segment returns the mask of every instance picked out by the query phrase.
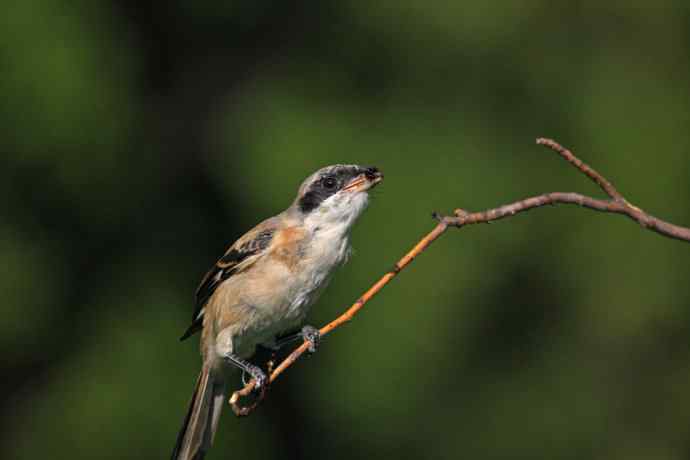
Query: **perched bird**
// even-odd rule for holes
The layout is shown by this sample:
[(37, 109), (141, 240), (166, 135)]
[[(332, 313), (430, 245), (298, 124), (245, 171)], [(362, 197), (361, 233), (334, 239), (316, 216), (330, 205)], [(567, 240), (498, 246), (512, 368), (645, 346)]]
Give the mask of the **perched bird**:
[(267, 377), (261, 369), (248, 361), (258, 344), (274, 350), (294, 338), (300, 338), (310, 343), (310, 351), (314, 351), (319, 339), (318, 329), (305, 325), (300, 332), (291, 336), (286, 334), (299, 329), (304, 322), (310, 306), (315, 302), (336, 267), (345, 262), (350, 252), (349, 236), (352, 226), (368, 204), (368, 191), (384, 178), (378, 168), (353, 165), (333, 165), (318, 170), (301, 183), (296, 199), (287, 210), (262, 222), (236, 241), (216, 263), (203, 279), (196, 293), (196, 307), (191, 325), (180, 339), (184, 340), (201, 329), (200, 347), (203, 363), (189, 407), (172, 454), (172, 459), (202, 459), (210, 447), (218, 424), (221, 409), (225, 402), (233, 369), (238, 369), (256, 379), (256, 390), (267, 383)]

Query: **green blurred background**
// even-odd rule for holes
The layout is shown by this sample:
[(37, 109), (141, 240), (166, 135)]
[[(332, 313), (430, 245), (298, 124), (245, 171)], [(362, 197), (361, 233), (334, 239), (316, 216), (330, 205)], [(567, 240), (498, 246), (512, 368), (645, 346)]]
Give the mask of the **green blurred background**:
[[(0, 200), (2, 395), (0, 458), (145, 459), (169, 456), (199, 368), (197, 341), (177, 342), (193, 312), (193, 293), (201, 276), (230, 243), (258, 221), (288, 207), (301, 180), (316, 168), (335, 162), (374, 164), (387, 176), (353, 235), (354, 258), (335, 278), (309, 320), (319, 326), (338, 314), (434, 225), (429, 213), (461, 207), (475, 211), (546, 191), (600, 192), (554, 154), (533, 144), (537, 136), (555, 137), (608, 176), (634, 203), (671, 222), (690, 224), (690, 5), (682, 0), (639, 3), (516, 1), (485, 2), (324, 0), (316, 2), (114, 1), (7, 1), (0, 17)], [(534, 211), (496, 224), (449, 232), (373, 300), (351, 324), (328, 337), (317, 355), (290, 368), (257, 412), (244, 420), (225, 413), (210, 459), (507, 458), (682, 459), (690, 456), (690, 246), (645, 231), (623, 218), (564, 206)]]

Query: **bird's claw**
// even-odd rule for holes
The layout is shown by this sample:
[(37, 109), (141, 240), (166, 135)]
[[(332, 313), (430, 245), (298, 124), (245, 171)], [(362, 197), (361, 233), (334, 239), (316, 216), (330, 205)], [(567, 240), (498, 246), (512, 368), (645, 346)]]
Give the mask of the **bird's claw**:
[(257, 366), (252, 366), (249, 370), (250, 374), (251, 374), (255, 381), (254, 390), (258, 392), (262, 391), (263, 388), (267, 385), (268, 379), (266, 374)]
[(309, 325), (305, 325), (302, 329), (301, 334), (304, 341), (308, 343), (308, 352), (311, 354), (315, 353), (319, 345), (320, 345), (321, 335), (318, 329), (314, 327)]
[[(248, 365), (246, 371), (254, 380), (254, 384), (253, 391), (261, 392), (266, 385), (268, 381), (268, 377), (260, 367), (253, 365)], [(244, 371), (242, 374), (243, 385), (247, 384)]]

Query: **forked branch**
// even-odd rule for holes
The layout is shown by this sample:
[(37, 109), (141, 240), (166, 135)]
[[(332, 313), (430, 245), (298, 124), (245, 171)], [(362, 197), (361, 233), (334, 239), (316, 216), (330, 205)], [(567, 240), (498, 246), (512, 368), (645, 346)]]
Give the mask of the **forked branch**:
[[(486, 223), (511, 216), (535, 208), (551, 204), (574, 204), (601, 212), (622, 214), (639, 223), (642, 227), (674, 239), (690, 242), (690, 228), (678, 226), (654, 217), (626, 200), (622, 194), (604, 177), (554, 140), (539, 137), (536, 142), (554, 151), (594, 182), (602, 189), (609, 199), (598, 199), (577, 193), (567, 192), (553, 192), (531, 197), (495, 208), (479, 212), (470, 213), (462, 209), (456, 209), (453, 216), (443, 216), (433, 213), (438, 222), (437, 226), (422, 239), (341, 315), (320, 329), (320, 334), (324, 336), (353, 318), (363, 306), (434, 241), (450, 227), (460, 228), (471, 224)], [(229, 403), (238, 416), (248, 415), (264, 399), (265, 391), (260, 394), (251, 405), (240, 405), (240, 399), (250, 394), (255, 386), (252, 379), (245, 387), (233, 393)], [(270, 374), (269, 382), (272, 383), (308, 349), (308, 343), (303, 343), (282, 361)]]

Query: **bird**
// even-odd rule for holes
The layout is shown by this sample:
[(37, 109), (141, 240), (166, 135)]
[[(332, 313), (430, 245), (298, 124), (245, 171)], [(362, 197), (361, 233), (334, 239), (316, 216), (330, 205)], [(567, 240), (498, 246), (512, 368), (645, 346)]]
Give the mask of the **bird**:
[(337, 164), (320, 168), (303, 181), (292, 204), (284, 211), (263, 221), (234, 242), (203, 278), (196, 292), (196, 302), (191, 324), (179, 340), (183, 340), (200, 331), (200, 347), (202, 365), (188, 409), (171, 456), (172, 460), (202, 460), (212, 444), (231, 381), (237, 370), (255, 379), (255, 391), (260, 391), (269, 381), (263, 369), (249, 361), (259, 346), (275, 350), (292, 341), (301, 339), (309, 344), (309, 351), (314, 352), (320, 341), (318, 329), (304, 324), (308, 312), (328, 283), (335, 269), (347, 261), (351, 252), (350, 235), (353, 225), (368, 206), (370, 190), (383, 180), (383, 174), (377, 167)]

